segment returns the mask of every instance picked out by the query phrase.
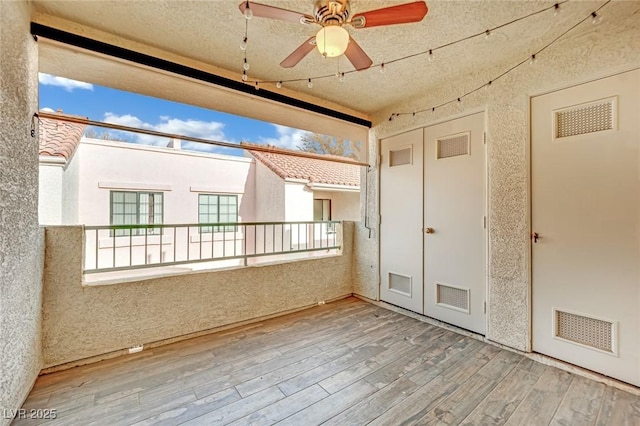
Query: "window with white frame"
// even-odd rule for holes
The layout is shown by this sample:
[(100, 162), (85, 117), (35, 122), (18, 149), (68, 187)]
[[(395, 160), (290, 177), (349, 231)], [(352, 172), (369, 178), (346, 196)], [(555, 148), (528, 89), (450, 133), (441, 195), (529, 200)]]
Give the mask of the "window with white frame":
[[(198, 215), (199, 213), (199, 223), (205, 224), (226, 223), (236, 223), (238, 220), (238, 195), (206, 194), (199, 194)], [(201, 226), (200, 233), (223, 232), (236, 232), (236, 226)]]
[[(111, 220), (111, 225), (142, 225), (153, 224), (155, 225), (163, 223), (163, 194), (158, 192), (110, 191)], [(116, 236), (142, 235), (158, 235), (162, 232), (160, 228), (141, 228), (132, 230), (126, 229), (118, 229), (114, 232)]]
[[(331, 199), (314, 199), (314, 221), (331, 221)], [(328, 233), (335, 232), (335, 224), (328, 224), (326, 229)]]

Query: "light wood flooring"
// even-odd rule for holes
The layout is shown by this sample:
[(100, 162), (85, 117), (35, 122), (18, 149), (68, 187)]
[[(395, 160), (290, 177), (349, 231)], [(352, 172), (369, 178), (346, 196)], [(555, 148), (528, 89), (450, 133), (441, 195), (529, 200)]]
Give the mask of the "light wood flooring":
[(15, 420), (13, 424), (82, 425), (161, 425), (166, 424), (211, 425), (215, 424), (252, 425), (341, 425), (461, 424), (470, 425), (508, 424), (543, 425), (640, 425), (640, 397), (536, 362), (519, 355), (370, 304), (354, 298), (348, 299), (235, 329), (188, 340), (135, 354), (39, 377), (23, 408), (27, 410), (50, 408), (57, 410), (57, 419), (45, 421)]

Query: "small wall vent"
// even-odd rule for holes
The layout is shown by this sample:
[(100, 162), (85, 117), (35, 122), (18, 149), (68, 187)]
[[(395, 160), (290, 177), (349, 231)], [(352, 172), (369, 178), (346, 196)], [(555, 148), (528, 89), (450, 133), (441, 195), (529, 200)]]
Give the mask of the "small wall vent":
[(469, 314), (470, 298), (470, 290), (467, 288), (456, 287), (439, 283), (436, 283), (436, 303), (441, 306), (464, 312)]
[(556, 139), (614, 129), (615, 121), (615, 98), (608, 99), (570, 107), (560, 110), (554, 112), (555, 120), (555, 137)]
[(395, 150), (389, 150), (389, 167), (392, 167), (412, 164), (412, 147), (406, 147), (401, 149)]
[(469, 155), (470, 132), (465, 132), (467, 133), (453, 135), (437, 139), (437, 151), (436, 155), (437, 159), (441, 159), (464, 155)]
[(554, 337), (563, 340), (610, 354), (616, 355), (617, 351), (615, 342), (616, 330), (616, 323), (601, 319), (574, 313), (554, 309)]
[(389, 290), (398, 293), (411, 297), (412, 291), (412, 277), (390, 272), (389, 271), (388, 278), (388, 284)]

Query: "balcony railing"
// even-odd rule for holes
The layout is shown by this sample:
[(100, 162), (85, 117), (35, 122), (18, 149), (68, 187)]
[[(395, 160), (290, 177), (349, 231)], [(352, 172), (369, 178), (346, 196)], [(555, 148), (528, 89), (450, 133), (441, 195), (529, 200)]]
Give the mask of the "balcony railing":
[(276, 256), (274, 260), (291, 258), (292, 254), (339, 251), (341, 247), (342, 222), (334, 221), (304, 222), (265, 222), (147, 225), (84, 226), (85, 249), (84, 274), (206, 262), (228, 261), (221, 266), (248, 265), (250, 259), (268, 256)]

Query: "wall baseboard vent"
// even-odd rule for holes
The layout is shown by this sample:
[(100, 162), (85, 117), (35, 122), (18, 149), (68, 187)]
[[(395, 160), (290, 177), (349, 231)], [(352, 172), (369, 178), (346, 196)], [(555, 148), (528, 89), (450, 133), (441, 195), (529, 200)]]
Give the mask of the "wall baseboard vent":
[(144, 345), (140, 344), (129, 348), (128, 350), (129, 354), (137, 353), (142, 351)]
[(440, 306), (452, 309), (466, 313), (470, 313), (470, 290), (467, 288), (463, 288), (440, 283), (436, 283), (436, 304)]

